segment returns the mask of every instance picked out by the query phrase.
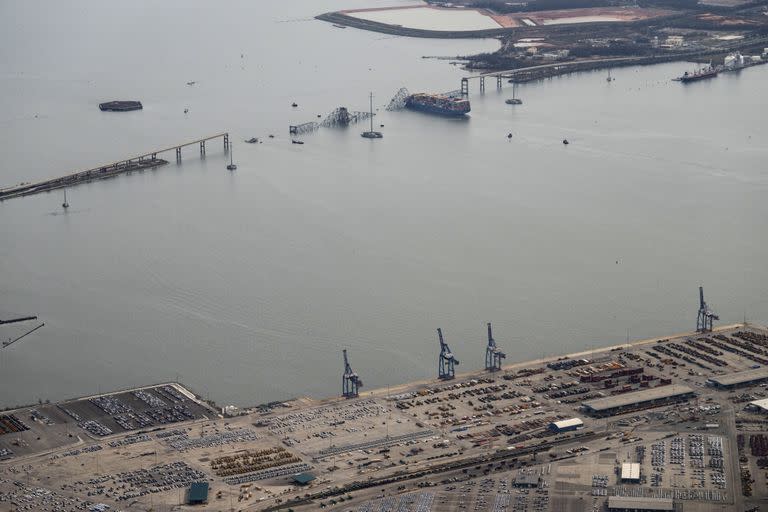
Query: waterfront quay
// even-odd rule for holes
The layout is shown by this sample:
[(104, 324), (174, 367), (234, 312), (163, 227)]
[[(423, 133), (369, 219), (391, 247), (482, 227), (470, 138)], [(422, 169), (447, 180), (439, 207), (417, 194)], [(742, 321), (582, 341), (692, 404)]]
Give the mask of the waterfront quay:
[[(748, 510), (767, 497), (765, 461), (768, 454), (768, 391), (768, 329), (739, 324), (540, 360), (514, 363), (496, 371), (480, 371), (360, 393), (357, 398), (297, 399), (240, 409), (209, 404), (179, 383), (169, 383), (0, 412), (0, 510), (96, 510), (101, 503), (113, 510), (320, 510), (372, 512), (387, 511), (562, 511), (633, 510), (640, 504), (660, 510), (697, 511)], [(195, 482), (207, 484), (207, 490), (189, 493)], [(201, 504), (187, 505), (204, 492)]]

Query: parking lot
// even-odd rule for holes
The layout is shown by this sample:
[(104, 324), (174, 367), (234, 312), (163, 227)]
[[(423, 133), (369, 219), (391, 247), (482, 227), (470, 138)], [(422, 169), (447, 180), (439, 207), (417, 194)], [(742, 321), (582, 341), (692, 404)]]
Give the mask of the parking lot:
[[(603, 511), (608, 497), (669, 498), (702, 511), (745, 505), (765, 495), (768, 460), (768, 416), (744, 409), (750, 401), (767, 397), (766, 382), (752, 382), (733, 390), (714, 387), (708, 379), (754, 369), (764, 355), (768, 362), (768, 334), (735, 329), (712, 334), (680, 337), (513, 365), (495, 373), (479, 372), (447, 381), (427, 381), (366, 394), (357, 399), (298, 400), (245, 409), (244, 414), (225, 419), (178, 386), (155, 386), (12, 411), (29, 429), (0, 436), (0, 479), (0, 492), (13, 493), (14, 480), (69, 497), (98, 501), (128, 510), (145, 510), (150, 503), (174, 506), (183, 500), (185, 487), (197, 478), (211, 483), (208, 510), (225, 510), (231, 498), (244, 511), (284, 504), (297, 510), (371, 511)], [(647, 388), (653, 390), (653, 403), (638, 402), (595, 414), (581, 403), (607, 398), (620, 404), (626, 397), (642, 396)], [(625, 482), (620, 476), (622, 463), (639, 463), (638, 479)], [(666, 399), (665, 389), (691, 389), (683, 399)], [(315, 478), (305, 487), (298, 487), (292, 476), (308, 472)], [(306, 504), (293, 503), (304, 495), (319, 497)]]

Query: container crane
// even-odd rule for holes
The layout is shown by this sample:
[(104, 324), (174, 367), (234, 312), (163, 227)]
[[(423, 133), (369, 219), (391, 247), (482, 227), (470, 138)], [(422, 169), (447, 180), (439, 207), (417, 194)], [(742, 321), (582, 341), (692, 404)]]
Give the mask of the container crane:
[(441, 329), (439, 327), (437, 330), (441, 350), (439, 356), (438, 375), (440, 379), (445, 380), (453, 379), (455, 376), (455, 365), (459, 365), (461, 363), (455, 357), (448, 346), (444, 341)]
[(487, 323), (488, 341), (485, 358), (485, 369), (492, 372), (501, 370), (502, 361), (507, 355), (497, 347), (495, 341), (492, 336), (492, 330), (491, 323)]
[(703, 287), (699, 286), (700, 304), (697, 319), (697, 332), (711, 332), (713, 327), (713, 320), (719, 320), (719, 316), (711, 310), (704, 300), (704, 296)]
[(346, 349), (343, 350), (344, 370), (342, 384), (343, 396), (347, 398), (354, 398), (358, 397), (358, 389), (363, 386), (363, 383), (357, 374), (352, 369), (349, 363)]

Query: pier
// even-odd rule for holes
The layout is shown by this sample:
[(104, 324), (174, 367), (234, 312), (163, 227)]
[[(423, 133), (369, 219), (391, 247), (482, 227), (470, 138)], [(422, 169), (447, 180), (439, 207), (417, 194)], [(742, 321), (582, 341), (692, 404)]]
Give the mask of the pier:
[(605, 67), (606, 64), (614, 66), (643, 63), (644, 58), (638, 57), (620, 57), (622, 58), (599, 59), (593, 59), (568, 62), (557, 62), (529, 67), (490, 72), (461, 78), (460, 93), (464, 96), (469, 96), (469, 80), (478, 80), (480, 93), (484, 93), (486, 88), (486, 79), (495, 80), (497, 91), (502, 88), (504, 79), (519, 82), (524, 82), (561, 74), (565, 71), (570, 72), (583, 71)]
[[(660, 54), (644, 56), (610, 57), (568, 61), (560, 61), (534, 66), (504, 70), (491, 71), (461, 78), (460, 93), (464, 96), (469, 96), (470, 81), (477, 81), (479, 85), (479, 92), (484, 94), (486, 87), (486, 79), (496, 80), (496, 89), (501, 91), (504, 79), (514, 82), (524, 82), (542, 79), (573, 72), (588, 71), (605, 68), (638, 65), (646, 65), (688, 60), (736, 50), (744, 45), (745, 41), (721, 43), (716, 50), (711, 48), (690, 50), (671, 54)], [(768, 37), (761, 36), (749, 40), (749, 45), (758, 46), (768, 43)]]
[[(39, 400), (37, 404), (5, 410), (0, 416), (0, 470), (23, 464), (52, 490), (80, 478), (82, 482), (72, 487), (72, 495), (84, 500), (109, 484), (115, 493), (100, 499), (116, 507), (130, 499), (143, 508), (172, 508), (181, 503), (181, 489), (205, 478), (217, 500), (238, 499), (251, 511), (312, 510), (343, 497), (345, 510), (385, 510), (380, 504), (420, 505), (419, 511), (503, 510), (510, 492), (527, 511), (584, 510), (583, 502), (597, 503), (600, 510), (607, 510), (606, 502), (619, 499), (667, 500), (686, 510), (701, 510), (709, 502), (724, 510), (747, 510), (740, 487), (745, 468), (754, 468), (766, 449), (765, 400), (753, 400), (767, 382), (767, 328), (744, 323), (626, 342), (575, 353), (548, 355), (536, 360), (481, 364), (484, 351), (512, 346), (486, 324), (488, 343), (478, 336), (471, 371), (453, 374), (449, 381), (435, 377), (359, 393), (358, 375), (344, 357), (344, 379), (357, 381), (334, 398), (303, 398), (245, 407), (218, 407), (176, 382), (94, 394), (55, 403)], [(0, 479), (0, 492), (22, 499), (35, 510), (44, 510), (46, 497), (10, 479)], [(649, 483), (618, 477), (629, 460)], [(664, 472), (666, 461), (695, 471)], [(309, 472), (318, 482), (294, 480), (297, 471)], [(488, 494), (500, 505), (489, 509)], [(155, 459), (149, 477), (145, 468)], [(765, 499), (762, 489), (753, 498)], [(119, 481), (136, 482), (122, 488)]]
[(191, 146), (198, 146), (201, 159), (205, 157), (207, 142), (221, 138), (223, 142), (223, 148), (225, 152), (229, 149), (230, 144), (228, 132), (222, 132), (188, 142), (152, 151), (110, 163), (64, 175), (32, 183), (23, 183), (15, 186), (0, 188), (0, 201), (7, 199), (32, 195), (57, 189), (69, 187), (95, 180), (112, 178), (118, 175), (136, 170), (152, 169), (168, 163), (168, 161), (157, 157), (160, 154), (175, 150), (177, 164), (182, 162), (182, 149)]

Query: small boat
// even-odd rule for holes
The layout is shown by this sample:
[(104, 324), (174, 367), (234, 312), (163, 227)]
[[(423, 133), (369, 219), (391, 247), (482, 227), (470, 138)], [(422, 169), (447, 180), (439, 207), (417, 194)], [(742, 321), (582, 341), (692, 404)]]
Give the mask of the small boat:
[(268, 138), (269, 137), (270, 138), (274, 138), (274, 135), (273, 134), (269, 134)]
[(606, 79), (607, 82), (610, 82), (614, 80), (615, 79), (611, 77), (611, 72), (609, 67), (608, 71), (608, 75)]
[(299, 140), (293, 139), (291, 140), (292, 144), (302, 144), (303, 146), (304, 142)]
[(237, 169), (237, 164), (236, 166), (233, 162), (233, 145), (231, 145), (229, 150), (230, 152), (230, 163), (226, 168), (231, 171), (233, 171)]
[(64, 189), (64, 200), (62, 204), (62, 207), (65, 209), (69, 208), (69, 204), (67, 200), (66, 191), (66, 189)]
[(188, 108), (185, 108), (184, 111), (185, 114), (187, 114), (189, 110)]
[(186, 85), (191, 86), (196, 84), (196, 81), (191, 81), (186, 83), (188, 84)]
[(373, 130), (373, 117), (374, 117), (372, 101), (373, 96), (371, 91), (370, 96), (370, 130), (361, 133), (362, 138), (375, 139), (379, 139), (383, 138), (383, 133)]
[(254, 144), (259, 142), (259, 139), (255, 137), (253, 137), (244, 141), (245, 142), (250, 144)]
[(292, 103), (292, 107), (298, 107), (298, 104), (294, 102)]
[(507, 137), (508, 139), (512, 139), (513, 138), (513, 134), (511, 132), (509, 133), (508, 133)]
[(322, 117), (320, 113), (319, 115), (318, 113), (317, 118), (321, 118)]
[(569, 143), (569, 141), (567, 139), (563, 139), (562, 143), (565, 145), (568, 145)]
[(343, 29), (348, 28), (344, 25), (336, 24), (333, 24), (334, 27)]

